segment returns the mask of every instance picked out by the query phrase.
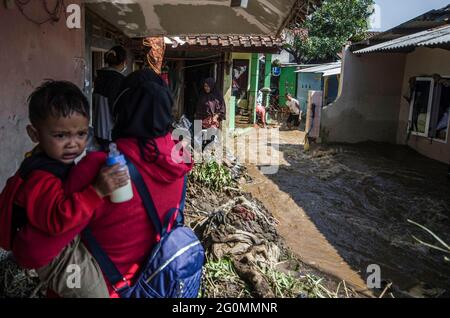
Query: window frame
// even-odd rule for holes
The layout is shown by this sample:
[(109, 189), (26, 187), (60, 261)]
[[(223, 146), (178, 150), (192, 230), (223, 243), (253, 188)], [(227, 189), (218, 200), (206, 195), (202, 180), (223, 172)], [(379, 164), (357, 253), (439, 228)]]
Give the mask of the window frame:
[(427, 116), (426, 120), (425, 131), (424, 133), (413, 131), (411, 130), (413, 111), (415, 101), (416, 97), (416, 90), (414, 90), (412, 95), (413, 95), (410, 103), (409, 122), (407, 129), (407, 131), (411, 133), (411, 135), (421, 136), (422, 137), (429, 138), (429, 130), (431, 118), (431, 112), (433, 104), (434, 92), (435, 86), (435, 82), (433, 78), (431, 77), (417, 77), (415, 80), (416, 82), (421, 81), (426, 82), (430, 82), (430, 88), (427, 109)]
[[(437, 142), (447, 144), (449, 135), (450, 125), (450, 115), (448, 121), (447, 125), (447, 129), (446, 136), (445, 140), (444, 140), (437, 138), (432, 138), (432, 142), (437, 141)], [(446, 79), (450, 79), (450, 76), (441, 76), (441, 78)], [(439, 96), (439, 98), (441, 98), (442, 90)], [(434, 100), (433, 103), (434, 105)], [(437, 101), (436, 102), (437, 104)]]

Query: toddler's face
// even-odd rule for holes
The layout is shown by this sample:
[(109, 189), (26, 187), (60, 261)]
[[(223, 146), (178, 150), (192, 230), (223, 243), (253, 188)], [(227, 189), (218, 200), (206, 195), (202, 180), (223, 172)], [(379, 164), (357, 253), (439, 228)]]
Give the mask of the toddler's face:
[(74, 113), (67, 117), (58, 117), (50, 116), (45, 120), (37, 125), (37, 127), (30, 125), (26, 128), (30, 137), (34, 142), (39, 143), (39, 148), (51, 158), (67, 164), (73, 163), (75, 159), (83, 153), (87, 145), (89, 122), (88, 118), (78, 113)]

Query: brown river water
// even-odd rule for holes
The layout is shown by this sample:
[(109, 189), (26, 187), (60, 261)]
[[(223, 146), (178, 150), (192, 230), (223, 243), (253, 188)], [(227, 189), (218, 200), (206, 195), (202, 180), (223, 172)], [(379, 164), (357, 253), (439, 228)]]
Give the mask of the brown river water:
[[(264, 203), (272, 206), (272, 211), (283, 223), (296, 223), (297, 214), (303, 214), (297, 225), (287, 224), (284, 233), (303, 260), (320, 268), (327, 260), (327, 250), (331, 251), (329, 259), (335, 258), (340, 265), (329, 265), (328, 271), (339, 277), (349, 275), (340, 271), (352, 271), (358, 275), (362, 282), (366, 281), (368, 264), (376, 264), (380, 266), (383, 283), (392, 282), (394, 295), (436, 297), (450, 297), (450, 263), (444, 260), (444, 253), (430, 249), (414, 241), (412, 235), (441, 247), (432, 236), (406, 221), (409, 219), (426, 226), (446, 242), (450, 244), (450, 181), (447, 177), (448, 166), (422, 156), (407, 147), (377, 143), (314, 145), (309, 152), (304, 153), (299, 132), (280, 132), (279, 151), (281, 155), (280, 168), (276, 174), (264, 175), (253, 172), (258, 184), (247, 188)], [(302, 229), (304, 219), (311, 223), (316, 233)]]

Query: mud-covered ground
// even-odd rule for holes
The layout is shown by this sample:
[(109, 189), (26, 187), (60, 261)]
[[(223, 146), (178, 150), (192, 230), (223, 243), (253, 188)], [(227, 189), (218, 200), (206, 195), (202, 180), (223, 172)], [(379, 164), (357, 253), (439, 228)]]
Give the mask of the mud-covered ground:
[(420, 155), (406, 147), (374, 143), (366, 143), (355, 145), (336, 144), (332, 145), (313, 145), (310, 152), (305, 153), (297, 140), (288, 141), (290, 132), (281, 132), (283, 140), (278, 147), (284, 161), (277, 174), (267, 176), (282, 192), (287, 193), (306, 214), (344, 260), (364, 279), (368, 264), (376, 264), (380, 266), (382, 279), (393, 283), (394, 289), (400, 292), (406, 292), (412, 296), (450, 296), (450, 262), (445, 262), (443, 253), (424, 246), (413, 239), (413, 235), (427, 242), (437, 244), (435, 239), (418, 227), (407, 222), (408, 218), (423, 225), (438, 235), (446, 242), (450, 243), (450, 181), (447, 177), (448, 166), (429, 159)]

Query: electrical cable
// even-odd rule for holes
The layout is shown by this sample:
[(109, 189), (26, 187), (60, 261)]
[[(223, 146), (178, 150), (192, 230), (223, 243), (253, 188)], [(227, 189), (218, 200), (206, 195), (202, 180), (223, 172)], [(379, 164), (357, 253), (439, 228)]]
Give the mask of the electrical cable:
[(15, 0), (15, 4), (16, 4), (19, 10), (24, 17), (31, 22), (37, 25), (42, 25), (48, 22), (56, 22), (60, 20), (61, 14), (64, 10), (65, 5), (64, 0), (57, 0), (55, 4), (53, 9), (51, 10), (47, 0), (42, 0), (42, 4), (45, 12), (47, 13), (48, 17), (41, 21), (35, 19), (28, 15), (25, 11), (25, 7), (30, 4), (31, 0)]

